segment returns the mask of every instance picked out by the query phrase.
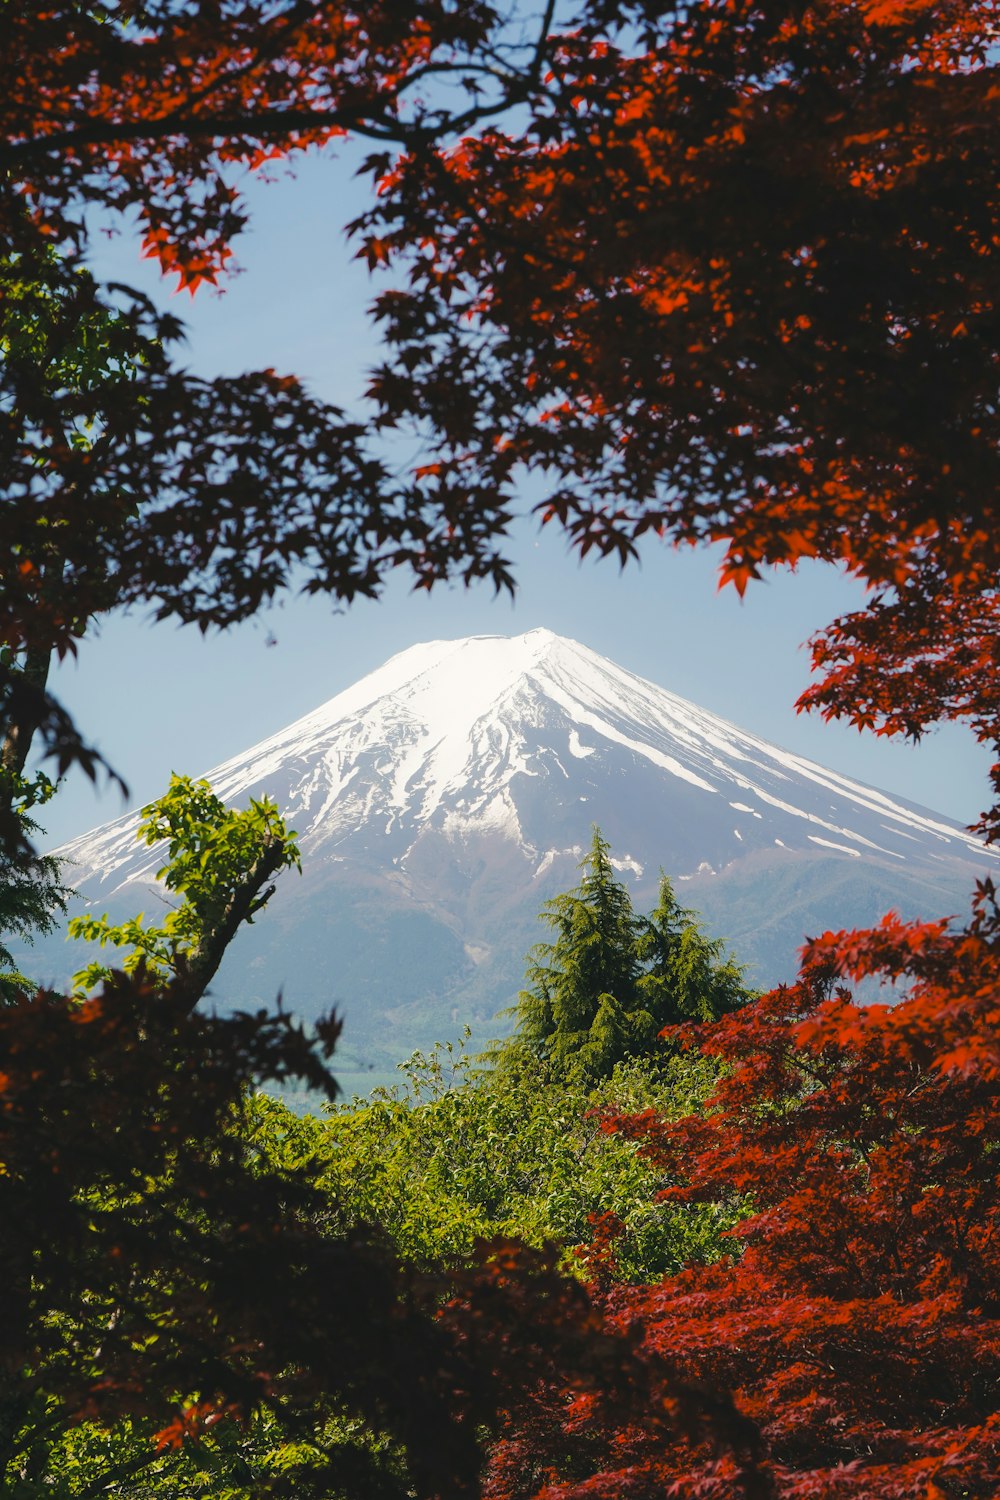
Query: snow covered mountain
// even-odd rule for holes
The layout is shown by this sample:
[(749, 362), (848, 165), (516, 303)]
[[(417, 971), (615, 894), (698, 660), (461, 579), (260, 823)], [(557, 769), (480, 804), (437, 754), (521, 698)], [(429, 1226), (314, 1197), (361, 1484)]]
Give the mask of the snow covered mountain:
[[(287, 876), (265, 917), (241, 938), (220, 976), (219, 995), (242, 1003), (283, 989), (289, 1004), (308, 1012), (335, 1001), (348, 1016), (347, 1039), (359, 1054), (385, 1059), (469, 1019), (484, 1040), (493, 1012), (517, 992), (526, 948), (542, 934), (535, 919), (544, 898), (572, 884), (593, 823), (598, 822), (639, 905), (652, 897), (661, 866), (715, 934), (725, 936), (761, 982), (792, 976), (796, 950), (809, 930), (871, 920), (888, 907), (928, 915), (964, 909), (975, 878), (996, 869), (997, 857), (955, 823), (775, 747), (578, 645), (540, 628), (517, 637), (486, 636), (416, 645), (293, 724), (206, 774), (220, 797), (237, 804), (267, 794), (279, 804), (303, 849), (304, 879)], [(138, 816), (131, 813), (62, 848), (70, 878), (92, 910), (152, 910), (149, 890), (161, 858), (134, 841)]]

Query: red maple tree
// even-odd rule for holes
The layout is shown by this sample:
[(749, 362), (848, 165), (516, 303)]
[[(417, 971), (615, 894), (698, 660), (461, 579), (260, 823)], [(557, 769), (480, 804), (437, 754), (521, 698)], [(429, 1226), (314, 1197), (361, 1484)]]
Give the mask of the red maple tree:
[[(428, 460), (401, 482), (378, 465), (358, 428), (269, 375), (202, 386), (156, 370), (132, 401), (115, 394), (99, 467), (53, 445), (49, 412), (23, 373), (11, 407), (24, 418), (4, 467), (20, 477), (3, 520), (5, 631), (14, 642), (42, 627), (66, 641), (109, 557), (123, 595), (204, 623), (245, 617), (305, 563), (313, 586), (343, 597), (376, 590), (386, 567), (409, 565), (424, 584), (453, 572), (510, 581), (498, 544), (524, 467), (550, 476), (543, 515), (564, 525), (577, 545), (628, 557), (644, 534), (726, 543), (723, 577), (741, 588), (766, 565), (819, 556), (846, 566), (873, 586), (873, 601), (817, 643), (816, 662), (828, 675), (803, 701), (887, 730), (919, 733), (939, 716), (968, 717), (984, 740), (997, 740), (997, 656), (989, 645), (999, 559), (994, 259), (1000, 242), (994, 0), (715, 0), (652, 6), (645, 0), (577, 0), (527, 18), (485, 5), (416, 0), (354, 9), (339, 0), (155, 0), (113, 8), (59, 0), (9, 16), (0, 76), (0, 224), (6, 243), (34, 275), (45, 245), (82, 246), (87, 205), (138, 214), (149, 252), (191, 288), (220, 274), (244, 219), (237, 172), (354, 133), (373, 141), (378, 201), (355, 227), (360, 253), (403, 279), (375, 302), (388, 353), (374, 380), (375, 428), (412, 426), (424, 437)], [(38, 515), (73, 530), (79, 502), (102, 514), (113, 501), (91, 481), (96, 466), (112, 474), (116, 499), (161, 493), (160, 505), (129, 520), (120, 549), (94, 541), (39, 593)], [(282, 480), (302, 458), (310, 480), (301, 501)], [(248, 462), (234, 468), (229, 423)]]
[[(605, 1117), (605, 1128), (629, 1134), (675, 1183), (664, 1195), (674, 1201), (746, 1206), (750, 1213), (733, 1231), (733, 1259), (688, 1270), (653, 1287), (605, 1287), (597, 1293), (610, 1331), (635, 1337), (643, 1350), (671, 1361), (675, 1380), (727, 1393), (762, 1435), (772, 1493), (798, 1500), (936, 1500), (995, 1496), (1000, 1467), (1000, 1312), (998, 1179), (1000, 1047), (1000, 915), (992, 888), (983, 887), (967, 930), (887, 919), (873, 932), (826, 934), (809, 945), (798, 985), (774, 991), (744, 1012), (674, 1035), (719, 1059), (724, 1073), (706, 1113), (668, 1124), (653, 1115)], [(618, 1496), (735, 1494), (733, 1458), (720, 1458), (706, 1441), (665, 1443), (641, 1409), (608, 1417), (598, 1393), (539, 1392), (533, 1424), (513, 1424), (495, 1452), (487, 1492), (498, 1499), (609, 1500)], [(901, 1003), (857, 1006), (836, 979), (843, 975), (907, 986)], [(613, 1226), (603, 1224), (596, 1254), (613, 1256)]]
[(391, 348), (373, 386), (385, 420), (415, 422), (433, 441), (434, 483), (485, 503), (527, 465), (549, 477), (544, 517), (565, 526), (579, 548), (628, 557), (650, 532), (684, 543), (707, 539), (725, 544), (722, 578), (742, 589), (767, 566), (818, 557), (844, 566), (872, 587), (872, 602), (817, 641), (813, 660), (826, 677), (802, 702), (880, 729), (918, 734), (938, 717), (969, 718), (984, 741), (1000, 740), (994, 620), (1000, 539), (995, 268), (999, 243), (996, 10), (992, 2), (707, 0), (696, 5), (590, 4), (570, 8), (567, 29), (549, 42), (547, 79), (507, 129), (501, 121), (437, 152), (410, 150), (388, 167), (379, 204), (359, 222), (371, 256), (408, 271), (409, 283), (384, 293), (376, 304)]
[[(499, 547), (517, 480), (527, 467), (549, 476), (543, 514), (587, 549), (628, 558), (647, 535), (726, 544), (723, 578), (742, 589), (767, 566), (816, 556), (846, 567), (872, 587), (870, 602), (813, 643), (821, 678), (801, 701), (879, 731), (917, 735), (939, 718), (968, 720), (982, 739), (1000, 744), (997, 588), (1000, 542), (995, 262), (999, 245), (996, 0), (588, 0), (543, 6), (533, 30), (485, 4), (384, 0), (358, 11), (339, 0), (148, 0), (118, 7), (54, 0), (42, 8), (8, 8), (0, 67), (0, 224), (7, 319), (12, 278), (48, 287), (55, 334), (41, 364), (15, 340), (3, 366), (2, 630), (17, 664), (0, 686), (22, 750), (39, 729), (65, 758), (84, 751), (30, 672), (32, 654), (67, 648), (95, 611), (138, 599), (205, 626), (248, 616), (305, 565), (311, 586), (348, 599), (402, 563), (424, 584), (451, 573), (509, 578)], [(645, 1289), (605, 1289), (565, 1314), (577, 1377), (551, 1348), (462, 1409), (460, 1461), (419, 1470), (426, 1486), (474, 1485), (468, 1422), (505, 1405), (508, 1425), (486, 1479), (494, 1496), (726, 1495), (762, 1480), (796, 1498), (992, 1496), (996, 1487), (997, 912), (985, 888), (966, 928), (896, 922), (810, 944), (801, 981), (703, 1034), (727, 1069), (709, 1115), (681, 1123), (616, 1120), (677, 1176), (675, 1195), (747, 1201), (731, 1262)], [(137, 213), (148, 252), (192, 290), (220, 274), (244, 217), (233, 174), (348, 132), (372, 139), (379, 199), (354, 227), (361, 255), (398, 279), (375, 303), (387, 354), (373, 381), (374, 430), (408, 426), (425, 441), (426, 460), (400, 482), (372, 456), (371, 435), (269, 371), (230, 382), (191, 382), (162, 353), (176, 329), (131, 293), (116, 294), (122, 352), (94, 389), (52, 358), (109, 306), (76, 269), (91, 208)], [(456, 1391), (469, 1370), (502, 1372), (528, 1317), (519, 1282), (494, 1272), (447, 1307), (457, 1348), (481, 1359), (444, 1365)], [(6, 1108), (37, 1096), (56, 1146), (65, 1127), (55, 1064), (4, 1083)], [(831, 985), (878, 975), (894, 982), (900, 1004), (860, 1007)], [(35, 1012), (8, 1022), (29, 1056)], [(1000, 770), (984, 829), (1000, 834)], [(713, 1403), (728, 1451), (709, 1447)], [(95, 443), (73, 440), (98, 415)]]

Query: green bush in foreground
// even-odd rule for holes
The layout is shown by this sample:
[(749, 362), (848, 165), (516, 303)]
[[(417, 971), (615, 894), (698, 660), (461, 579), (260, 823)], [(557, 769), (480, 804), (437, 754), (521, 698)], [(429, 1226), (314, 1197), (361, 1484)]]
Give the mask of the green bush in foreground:
[(568, 1269), (581, 1264), (571, 1252), (591, 1239), (591, 1217), (612, 1213), (623, 1229), (615, 1245), (618, 1274), (628, 1281), (651, 1281), (690, 1262), (715, 1259), (725, 1248), (719, 1234), (731, 1223), (714, 1208), (679, 1208), (656, 1201), (667, 1180), (648, 1165), (631, 1142), (601, 1130), (600, 1115), (605, 1107), (634, 1112), (651, 1109), (669, 1120), (697, 1109), (715, 1080), (712, 1065), (700, 1056), (657, 1054), (618, 1065), (607, 1080), (591, 1090), (547, 1075), (528, 1057), (497, 1072), (482, 1072), (461, 1045), (445, 1044), (402, 1065), (403, 1086), (332, 1108), (325, 1118), (298, 1117), (276, 1100), (257, 1099), (259, 1144), (288, 1168), (310, 1167), (327, 1197), (332, 1221), (344, 1229), (359, 1223), (378, 1224), (405, 1257), (425, 1266), (465, 1261), (478, 1240), (507, 1236), (538, 1246), (555, 1241), (563, 1250)]

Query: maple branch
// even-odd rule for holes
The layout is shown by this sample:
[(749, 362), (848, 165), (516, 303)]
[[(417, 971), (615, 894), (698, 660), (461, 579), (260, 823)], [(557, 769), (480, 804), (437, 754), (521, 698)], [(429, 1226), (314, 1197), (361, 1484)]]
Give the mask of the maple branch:
[[(531, 74), (511, 86), (503, 98), (492, 103), (472, 105), (462, 112), (436, 120), (403, 121), (390, 114), (367, 113), (355, 108), (287, 109), (268, 115), (219, 113), (193, 117), (179, 112), (152, 120), (98, 121), (21, 141), (0, 144), (0, 165), (23, 162), (81, 148), (135, 141), (158, 141), (171, 136), (198, 137), (273, 137), (288, 133), (328, 129), (349, 131), (367, 138), (400, 144), (429, 143), (447, 134), (458, 134), (483, 120), (499, 115), (527, 97)], [(421, 70), (423, 75), (469, 71), (464, 65), (438, 65)], [(494, 78), (502, 78), (501, 73), (480, 67)]]
[(280, 111), (272, 115), (234, 114), (205, 115), (193, 118), (177, 113), (153, 120), (99, 121), (27, 140), (0, 145), (0, 162), (16, 163), (83, 146), (108, 145), (126, 141), (156, 141), (168, 136), (269, 136), (291, 131), (348, 128), (375, 139), (394, 140), (399, 139), (399, 131), (380, 130), (364, 122), (364, 116), (354, 109), (297, 109)]
[(4, 726), (2, 779), (8, 782), (8, 791), (0, 791), (0, 849), (12, 854), (30, 849), (21, 820), (14, 811), (9, 785), (21, 773), (35, 736), (40, 736), (44, 744), (43, 758), (56, 761), (57, 775), (61, 776), (75, 764), (95, 783), (99, 769), (128, 797), (128, 786), (98, 751), (84, 741), (69, 716), (46, 689), (49, 658), (48, 648), (32, 649), (23, 668), (0, 662), (0, 721)]
[[(252, 56), (241, 65), (233, 68), (226, 73), (223, 81), (229, 86), (250, 75), (264, 64), (275, 60), (314, 14), (314, 8), (309, 0), (304, 0), (278, 22), (266, 41), (258, 44)], [(189, 105), (209, 97), (219, 84), (219, 80), (213, 79), (202, 88), (193, 90), (189, 98)]]
[(0, 799), (5, 807), (9, 806), (10, 788), (23, 771), (29, 754), (34, 734), (44, 715), (46, 704), (46, 692), (51, 660), (51, 651), (47, 644), (33, 644), (27, 647), (23, 660), (16, 669), (28, 690), (21, 698), (20, 704), (13, 708), (4, 726), (0, 748), (0, 770), (3, 776), (4, 790), (0, 792)]
[[(459, 113), (405, 123), (390, 113), (368, 112), (356, 107), (282, 110), (270, 115), (223, 112), (192, 117), (181, 110), (154, 120), (95, 121), (16, 142), (0, 142), (0, 163), (17, 163), (83, 147), (131, 141), (156, 141), (175, 134), (191, 138), (238, 135), (263, 136), (328, 128), (349, 130), (371, 139), (404, 143), (435, 140), (444, 134), (459, 133), (524, 101), (539, 81), (557, 2), (548, 0), (526, 70), (487, 66), (480, 57), (476, 62), (432, 62), (414, 70), (403, 83), (401, 92), (430, 77), (483, 74), (504, 86), (503, 97), (489, 104), (474, 104)], [(261, 62), (281, 51), (272, 44), (223, 80), (229, 84), (259, 67)], [(292, 35), (304, 17), (301, 13), (288, 17), (283, 36)], [(189, 104), (196, 104), (209, 93), (208, 87), (195, 93)]]
[(527, 77), (534, 82), (538, 82), (545, 59), (545, 45), (548, 40), (554, 18), (556, 6), (556, 0), (548, 0), (541, 21), (538, 37), (527, 73)]

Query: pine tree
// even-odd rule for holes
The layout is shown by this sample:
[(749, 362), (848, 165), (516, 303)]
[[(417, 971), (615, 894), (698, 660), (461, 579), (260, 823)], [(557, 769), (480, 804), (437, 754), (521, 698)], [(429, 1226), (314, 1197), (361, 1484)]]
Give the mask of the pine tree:
[(754, 995), (743, 982), (744, 969), (725, 954), (725, 942), (705, 936), (694, 913), (682, 907), (676, 898), (671, 881), (661, 872), (658, 902), (650, 917), (638, 919), (637, 955), (648, 971), (638, 980), (638, 991), (658, 1029), (687, 1021), (712, 1021), (745, 1005)]
[(61, 881), (61, 863), (50, 855), (38, 855), (27, 849), (27, 841), (41, 830), (27, 810), (49, 800), (56, 788), (42, 772), (29, 779), (19, 773), (3, 769), (0, 773), (0, 802), (5, 806), (22, 841), (21, 846), (11, 847), (0, 840), (0, 1005), (14, 1004), (21, 997), (37, 989), (36, 982), (20, 971), (7, 943), (11, 939), (32, 944), (38, 936), (46, 936), (55, 931), (71, 892)]
[(743, 984), (741, 967), (725, 956), (723, 941), (705, 937), (693, 913), (678, 905), (669, 879), (661, 877), (658, 904), (649, 917), (636, 916), (626, 887), (615, 876), (608, 843), (595, 826), (591, 848), (581, 864), (581, 884), (547, 902), (541, 916), (554, 931), (554, 938), (532, 949), (525, 988), (509, 1012), (517, 1021), (515, 1036), (486, 1055), (499, 1067), (529, 1053), (557, 1077), (590, 1086), (610, 1074), (617, 1063), (652, 1050), (662, 1028), (687, 1020), (713, 1020), (745, 1003), (752, 995)]
[(538, 944), (531, 952), (525, 987), (511, 1011), (517, 1020), (516, 1049), (531, 1051), (558, 1075), (589, 1083), (609, 1074), (615, 1063), (648, 1047), (655, 1036), (655, 1023), (642, 1004), (638, 987), (641, 971), (637, 950), (638, 926), (627, 889), (616, 879), (610, 856), (610, 846), (595, 826), (590, 850), (581, 863), (581, 884), (545, 903), (541, 917), (554, 931), (554, 940)]

